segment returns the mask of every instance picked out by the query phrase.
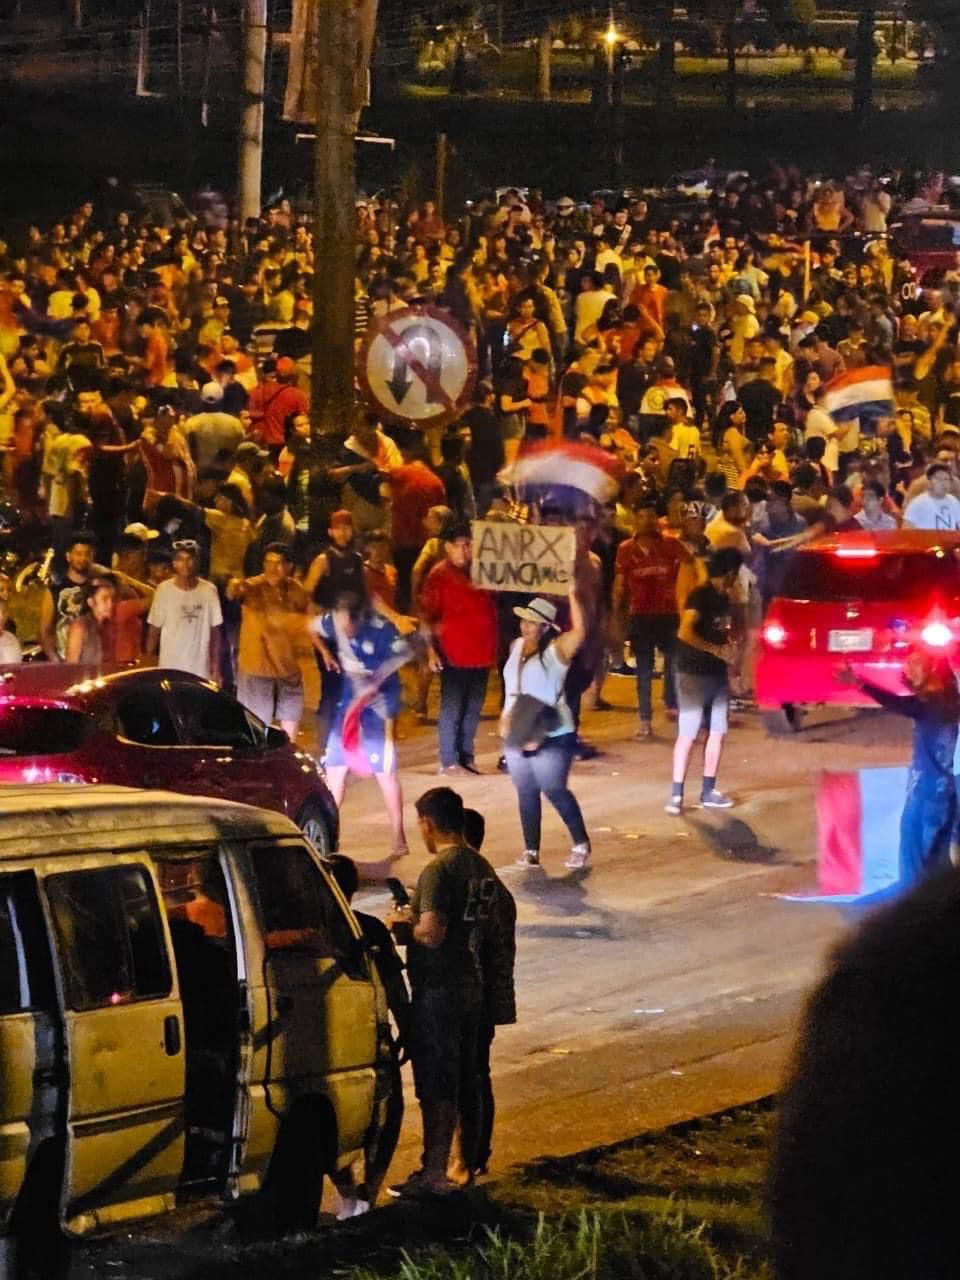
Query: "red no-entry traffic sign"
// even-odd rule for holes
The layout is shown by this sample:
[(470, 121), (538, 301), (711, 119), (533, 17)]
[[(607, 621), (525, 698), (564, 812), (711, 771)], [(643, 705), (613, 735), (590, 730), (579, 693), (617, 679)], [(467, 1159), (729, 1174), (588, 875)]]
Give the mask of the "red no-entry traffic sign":
[(415, 306), (394, 312), (371, 323), (358, 357), (358, 375), (366, 398), (385, 418), (422, 425), (434, 425), (457, 418), (469, 404), (476, 376), (476, 353), (473, 343), (458, 322), (440, 307)]

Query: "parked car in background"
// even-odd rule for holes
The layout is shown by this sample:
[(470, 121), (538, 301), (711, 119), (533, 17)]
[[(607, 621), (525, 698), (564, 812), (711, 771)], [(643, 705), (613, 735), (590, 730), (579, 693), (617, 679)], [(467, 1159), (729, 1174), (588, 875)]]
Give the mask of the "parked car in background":
[(289, 741), (284, 731), (266, 726), (235, 699), (196, 676), (164, 669), (126, 670), (100, 676), (86, 668), (44, 663), (9, 667), (0, 672), (0, 782), (38, 782), (111, 783), (217, 797), (274, 810), (292, 819), (322, 853), (337, 847), (339, 826), (336, 806), (314, 759)]

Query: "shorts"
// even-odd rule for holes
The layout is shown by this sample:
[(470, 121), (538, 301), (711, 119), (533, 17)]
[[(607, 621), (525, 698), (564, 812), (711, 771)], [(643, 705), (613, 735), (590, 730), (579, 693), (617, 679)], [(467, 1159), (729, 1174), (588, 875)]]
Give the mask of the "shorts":
[(304, 701), (303, 681), (300, 674), (284, 678), (277, 678), (245, 674), (241, 670), (238, 674), (237, 687), (237, 696), (241, 704), (269, 726), (276, 719), (280, 721), (299, 721), (303, 715)]
[(700, 675), (681, 672), (676, 673), (676, 688), (679, 712), (678, 729), (680, 737), (695, 738), (705, 720), (710, 733), (726, 733), (728, 726), (729, 684), (727, 675)]
[(474, 1001), (457, 991), (429, 989), (414, 992), (410, 1010), (408, 1040), (413, 1069), (416, 1096), (421, 1103), (458, 1103), (463, 1093), (476, 1094), (479, 1089), (481, 1029), (486, 1020), (479, 994)]
[[(368, 708), (360, 714), (360, 751), (369, 766), (368, 772), (374, 776), (395, 774), (397, 770), (397, 754), (395, 744), (395, 721), (392, 717), (385, 719), (374, 710)], [(343, 708), (339, 708), (327, 742), (324, 764), (331, 767), (353, 767), (344, 754), (341, 732), (343, 719)]]

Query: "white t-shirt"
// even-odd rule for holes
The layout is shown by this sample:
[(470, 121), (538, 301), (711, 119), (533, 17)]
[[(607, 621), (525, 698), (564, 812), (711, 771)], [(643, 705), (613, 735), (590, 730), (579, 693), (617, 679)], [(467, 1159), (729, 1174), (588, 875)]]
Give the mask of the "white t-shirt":
[(200, 579), (192, 590), (184, 591), (171, 579), (161, 584), (156, 590), (147, 619), (148, 624), (160, 630), (159, 666), (192, 673), (206, 679), (210, 679), (210, 629), (222, 625), (222, 614), (216, 588), (208, 581)]
[(0, 630), (0, 665), (14, 664), (22, 661), (22, 648), (17, 638), (12, 632), (5, 630)]
[(510, 713), (519, 693), (525, 693), (555, 707), (559, 716), (557, 726), (548, 736), (559, 736), (574, 732), (573, 716), (564, 696), (564, 685), (569, 668), (561, 659), (557, 651), (555, 642), (550, 643), (543, 653), (542, 659), (535, 654), (521, 664), (522, 638), (518, 638), (513, 644), (503, 671), (505, 698), (504, 711)]
[(950, 493), (938, 500), (928, 492), (919, 494), (909, 502), (904, 512), (904, 526), (918, 529), (937, 531), (949, 531), (960, 530), (960, 501)]

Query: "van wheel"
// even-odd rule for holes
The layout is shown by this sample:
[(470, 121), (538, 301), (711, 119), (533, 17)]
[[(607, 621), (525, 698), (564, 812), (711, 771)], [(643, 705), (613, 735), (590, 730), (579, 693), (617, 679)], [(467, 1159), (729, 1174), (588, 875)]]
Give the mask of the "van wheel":
[(266, 1232), (273, 1235), (312, 1230), (317, 1224), (325, 1174), (331, 1172), (334, 1166), (334, 1145), (330, 1120), (319, 1108), (304, 1104), (295, 1107), (282, 1124), (262, 1191), (259, 1218)]
[(333, 851), (328, 819), (321, 805), (315, 801), (308, 801), (299, 815), (297, 824), (305, 836), (315, 847), (322, 856), (329, 856)]
[(67, 1280), (72, 1264), (71, 1241), (61, 1229), (59, 1219), (59, 1202), (63, 1171), (62, 1157), (52, 1143), (39, 1149), (30, 1167), (11, 1219), (12, 1266), (7, 1271), (10, 1280)]
[(803, 712), (799, 705), (791, 703), (785, 703), (778, 710), (763, 712), (763, 724), (769, 736), (785, 736), (791, 734), (798, 733), (802, 727)]

